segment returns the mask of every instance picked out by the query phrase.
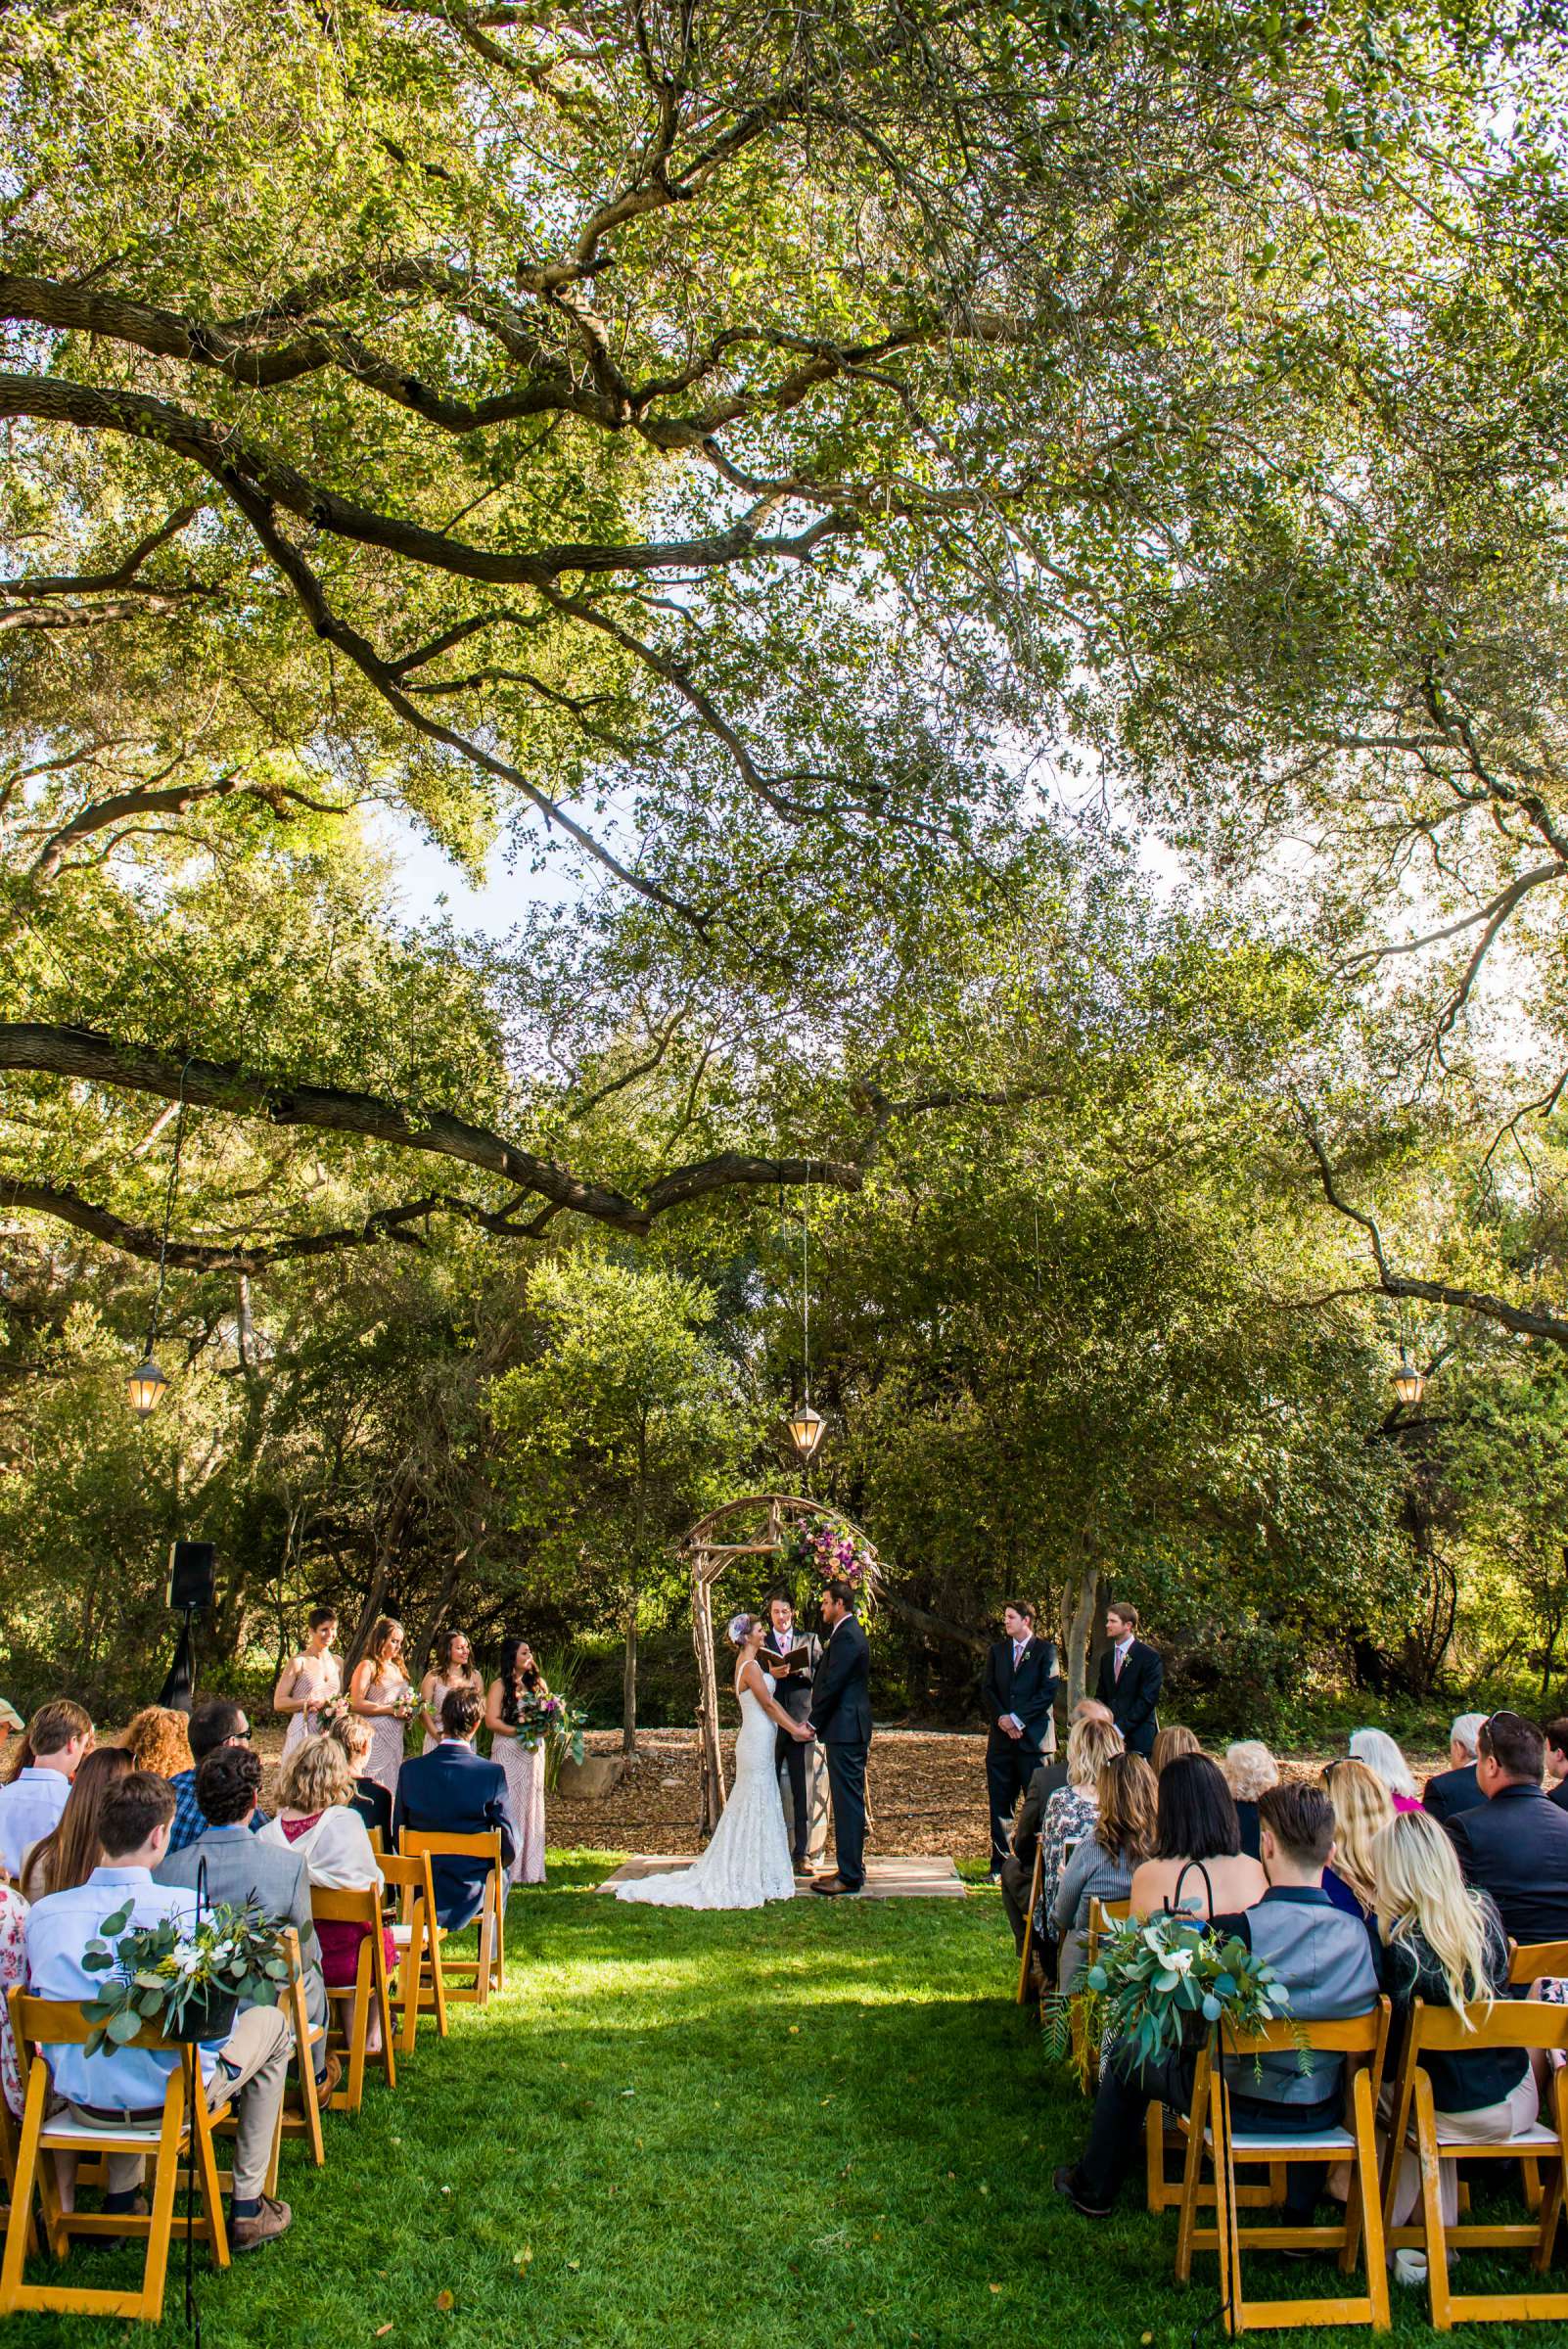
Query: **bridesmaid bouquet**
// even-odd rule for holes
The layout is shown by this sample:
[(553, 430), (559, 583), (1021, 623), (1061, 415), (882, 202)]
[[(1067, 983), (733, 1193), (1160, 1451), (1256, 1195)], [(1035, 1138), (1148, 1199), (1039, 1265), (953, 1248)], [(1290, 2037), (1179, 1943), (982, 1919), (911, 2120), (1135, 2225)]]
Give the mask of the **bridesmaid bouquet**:
[(306, 1710), (306, 1725), (313, 1734), (341, 1734), (351, 1717), (351, 1706), (347, 1695), (340, 1694)]
[(392, 1709), (395, 1717), (404, 1724), (411, 1720), (419, 1710), (421, 1701), (417, 1690), (411, 1683), (406, 1683), (392, 1700)]
[(571, 1756), (574, 1763), (580, 1764), (583, 1757), (583, 1735), (585, 1716), (566, 1700), (554, 1694), (536, 1694), (524, 1691), (518, 1697), (519, 1738), (528, 1751), (538, 1751), (550, 1745)]

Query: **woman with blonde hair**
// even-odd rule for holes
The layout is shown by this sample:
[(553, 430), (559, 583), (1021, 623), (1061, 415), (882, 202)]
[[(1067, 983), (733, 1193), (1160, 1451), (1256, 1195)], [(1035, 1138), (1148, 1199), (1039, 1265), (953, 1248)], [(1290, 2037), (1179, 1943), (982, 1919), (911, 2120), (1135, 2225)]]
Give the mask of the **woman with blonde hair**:
[(185, 1714), (153, 1704), (138, 1711), (128, 1724), (119, 1742), (123, 1750), (129, 1754), (132, 1768), (166, 1779), (195, 1767)]
[[(1510, 1957), (1500, 1918), (1488, 1893), (1465, 1886), (1453, 1845), (1443, 1828), (1421, 1810), (1398, 1815), (1378, 1833), (1373, 1846), (1377, 1929), (1386, 1954), (1384, 1976), (1393, 2010), (1386, 2078), (1395, 2082), (1413, 2003), (1452, 2007), (1470, 2028), (1469, 2007), (1490, 2011), (1497, 1998), (1506, 1997)], [(1536, 2120), (1539, 2104), (1537, 2085), (1524, 2050), (1502, 2048), (1422, 2054), (1431, 2083), (1440, 2138), (1446, 2145), (1516, 2137)], [(1392, 2215), (1394, 2225), (1406, 2223), (1420, 2193), (1418, 2157), (1404, 2147)], [(1454, 2160), (1442, 2159), (1440, 2186), (1444, 2223), (1453, 2226), (1458, 2215)], [(1425, 2254), (1402, 2252), (1397, 2266), (1402, 2281), (1425, 2280)], [(1384, 2089), (1384, 2119), (1392, 2112), (1392, 2086)]]
[(348, 1684), (351, 1710), (372, 1724), (372, 1741), (364, 1774), (379, 1780), (394, 1798), (404, 1753), (406, 1724), (419, 1703), (402, 1664), (404, 1629), (396, 1619), (384, 1617), (376, 1622), (367, 1655), (355, 1666)]
[(1067, 1784), (1051, 1795), (1044, 1811), (1040, 1827), (1041, 1894), (1036, 1921), (1043, 1939), (1055, 1907), (1069, 1843), (1076, 1845), (1092, 1829), (1097, 1817), (1099, 1773), (1105, 1762), (1125, 1750), (1122, 1733), (1111, 1721), (1092, 1716), (1073, 1723), (1066, 1748)]
[[(324, 1890), (383, 1889), (385, 1881), (363, 1821), (351, 1806), (356, 1783), (344, 1744), (329, 1732), (306, 1737), (285, 1766), (277, 1788), (278, 1813), (259, 1832), (259, 1838), (289, 1848), (304, 1861), (309, 1883)], [(324, 1983), (330, 1997), (347, 1998), (354, 1989), (360, 1949), (369, 1927), (325, 1919), (317, 1925)], [(387, 1931), (383, 1943), (389, 1968), (397, 1962), (392, 1937)], [(370, 2048), (380, 2047), (379, 2028), (373, 2007)]]
[(1172, 1724), (1161, 1727), (1156, 1733), (1149, 1759), (1157, 1778), (1171, 1762), (1201, 1752), (1201, 1742), (1193, 1729), (1181, 1725)]
[(1363, 1761), (1349, 1759), (1329, 1764), (1322, 1777), (1334, 1811), (1335, 1828), (1331, 1860), (1323, 1874), (1322, 1888), (1336, 1907), (1371, 1925), (1375, 1911), (1376, 1894), (1373, 1853), (1376, 1838), (1395, 1817), (1393, 1800), (1385, 1781)]
[(1100, 1768), (1096, 1783), (1096, 1819), (1063, 1868), (1052, 1918), (1061, 1949), (1057, 1976), (1059, 1989), (1069, 1991), (1082, 1965), (1093, 1900), (1120, 1901), (1129, 1898), (1133, 1870), (1150, 1854), (1155, 1841), (1158, 1783), (1150, 1764), (1139, 1754), (1126, 1751), (1111, 1755)]

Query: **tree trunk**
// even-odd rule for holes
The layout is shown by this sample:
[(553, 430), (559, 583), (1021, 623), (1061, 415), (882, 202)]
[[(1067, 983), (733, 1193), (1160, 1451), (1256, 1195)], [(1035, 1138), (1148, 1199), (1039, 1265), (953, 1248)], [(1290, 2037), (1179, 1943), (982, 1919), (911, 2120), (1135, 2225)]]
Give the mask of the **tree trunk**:
[(644, 1572), (644, 1547), (646, 1520), (647, 1442), (647, 1411), (645, 1406), (639, 1416), (638, 1456), (633, 1546), (633, 1581), (626, 1613), (623, 1690), (623, 1756), (634, 1759), (636, 1751), (638, 1608)]
[(1070, 1585), (1063, 1598), (1064, 1654), (1069, 1713), (1086, 1694), (1089, 1656), (1097, 1615), (1100, 1576), (1097, 1564), (1083, 1566), (1075, 1592)]

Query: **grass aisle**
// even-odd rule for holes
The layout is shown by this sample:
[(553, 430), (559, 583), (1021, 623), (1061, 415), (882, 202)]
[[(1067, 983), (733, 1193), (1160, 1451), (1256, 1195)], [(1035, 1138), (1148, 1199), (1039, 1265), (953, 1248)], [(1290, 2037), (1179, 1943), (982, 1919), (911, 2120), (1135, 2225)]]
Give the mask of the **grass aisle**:
[[(1137, 2206), (1098, 2229), (1080, 2223), (1049, 2191), (1050, 2167), (1075, 2149), (1084, 2110), (1070, 2084), (1046, 2069), (1033, 2019), (1007, 2004), (1010, 1940), (994, 1894), (959, 1902), (817, 1903), (716, 1917), (627, 1908), (590, 1894), (609, 1865), (601, 1856), (553, 1856), (549, 1890), (513, 1897), (508, 1924), (509, 1992), (483, 2013), (457, 2008), (445, 2048), (425, 2034), (393, 2096), (373, 2086), (360, 2121), (329, 2123), (327, 2169), (318, 2176), (289, 2149), (282, 2183), (297, 2219), (287, 2242), (238, 2262), (227, 2280), (198, 2269), (206, 2349), (275, 2349), (280, 2341), (470, 2349), (500, 2342), (581, 2349), (842, 2349), (845, 2343), (1008, 2349), (1048, 2342), (1181, 2345), (1217, 2339), (1211, 2260), (1190, 2294), (1170, 2281), (1174, 2221), (1158, 2226)], [(161, 2331), (41, 2318), (11, 2323), (8, 2345), (184, 2340), (176, 2282)], [(1421, 2308), (1401, 2296), (1394, 2338), (1430, 2340)], [(1527, 2338), (1527, 2327), (1490, 2326), (1491, 2349)], [(127, 2272), (123, 2258), (97, 2256), (94, 2281)], [(1351, 2336), (1292, 2334), (1308, 2345)]]

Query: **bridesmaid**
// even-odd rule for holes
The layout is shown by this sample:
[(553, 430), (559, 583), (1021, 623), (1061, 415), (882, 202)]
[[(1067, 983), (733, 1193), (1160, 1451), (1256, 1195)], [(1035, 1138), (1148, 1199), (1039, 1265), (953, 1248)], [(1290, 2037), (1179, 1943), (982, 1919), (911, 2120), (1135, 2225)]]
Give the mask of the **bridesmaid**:
[(460, 1631), (442, 1631), (435, 1643), (435, 1662), (421, 1683), (422, 1717), (425, 1732), (422, 1752), (429, 1753), (441, 1737), (440, 1709), (446, 1695), (456, 1688), (468, 1688), (483, 1709), (485, 1701), (484, 1683), (473, 1663), (472, 1646), (467, 1635)]
[(355, 1667), (348, 1688), (352, 1712), (370, 1721), (373, 1739), (363, 1774), (376, 1779), (395, 1797), (397, 1779), (404, 1756), (404, 1726), (417, 1701), (401, 1663), (405, 1635), (400, 1622), (384, 1616), (375, 1626), (368, 1655)]
[(339, 1622), (336, 1609), (320, 1605), (309, 1612), (306, 1642), (281, 1672), (274, 1691), (273, 1712), (290, 1716), (281, 1757), (285, 1764), (304, 1738), (317, 1732), (314, 1708), (341, 1694), (342, 1675), (340, 1659), (331, 1652)]
[(545, 1881), (544, 1751), (528, 1749), (519, 1729), (519, 1698), (521, 1694), (543, 1695), (550, 1693), (526, 1640), (510, 1636), (502, 1645), (498, 1677), (489, 1684), (485, 1721), (492, 1734), (492, 1757), (502, 1767), (516, 1833), (515, 1854), (509, 1875), (509, 1884), (533, 1884)]

